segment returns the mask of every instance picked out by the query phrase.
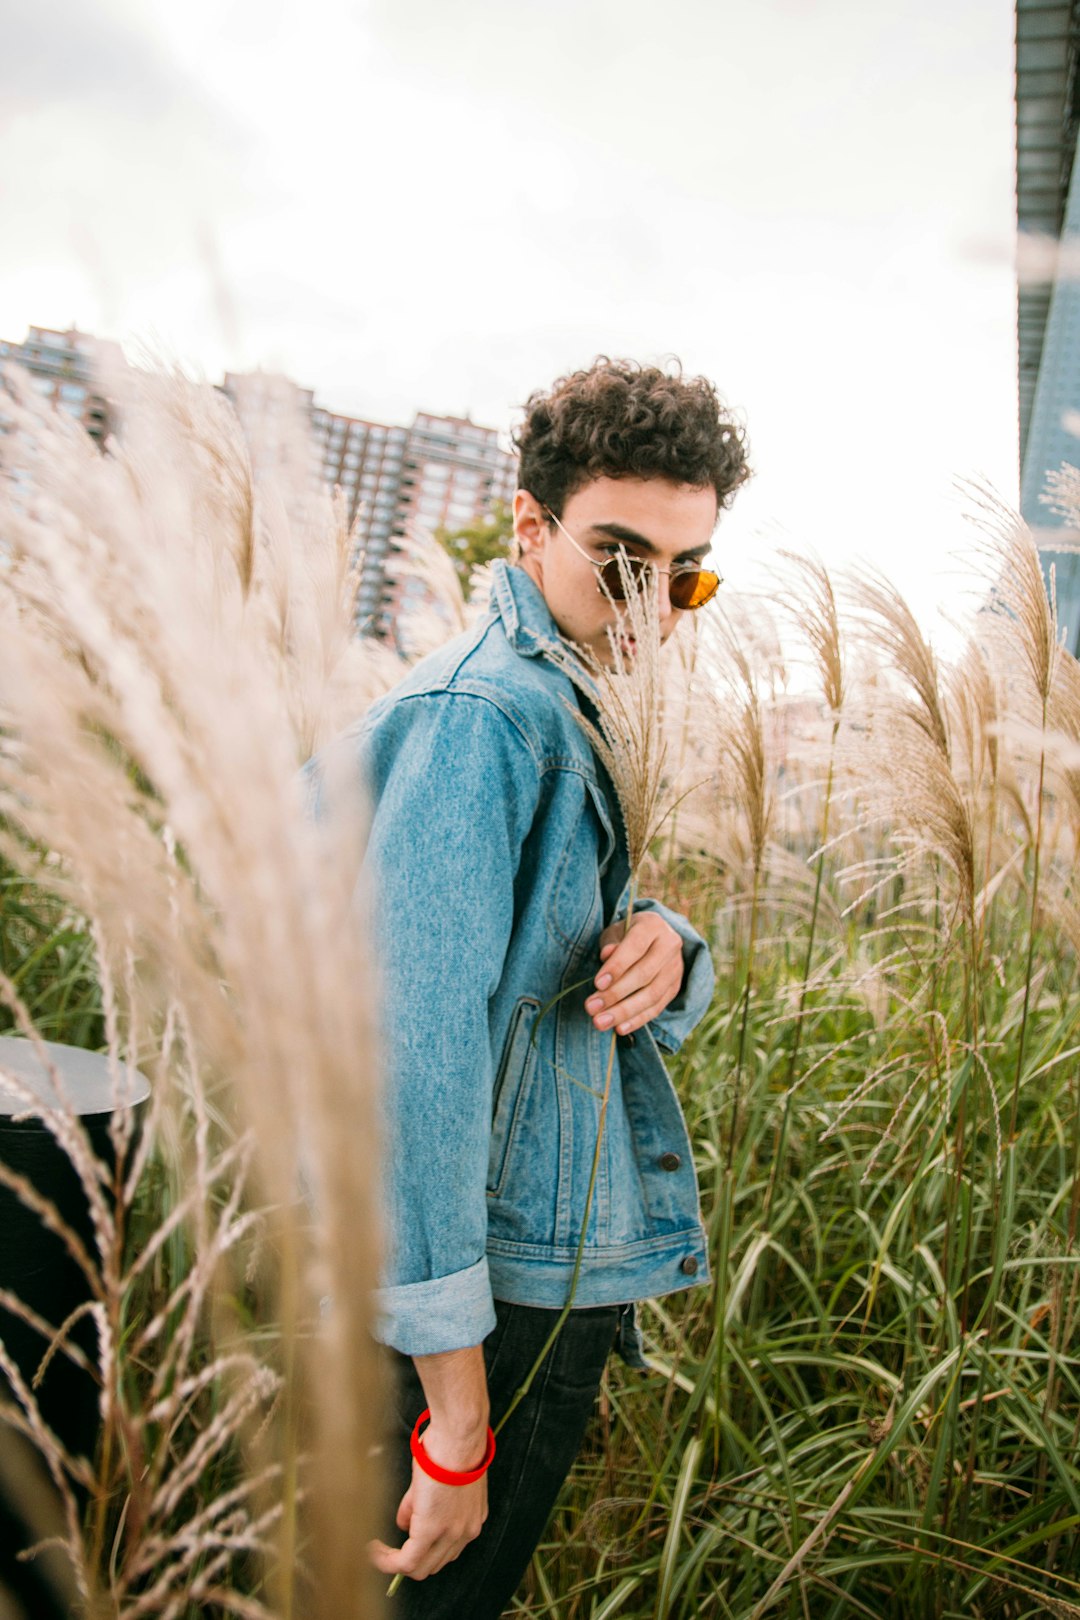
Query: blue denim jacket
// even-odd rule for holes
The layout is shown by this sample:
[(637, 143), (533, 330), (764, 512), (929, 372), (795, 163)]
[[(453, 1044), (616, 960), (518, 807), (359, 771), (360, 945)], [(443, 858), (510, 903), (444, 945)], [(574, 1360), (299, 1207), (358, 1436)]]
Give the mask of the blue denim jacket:
[[(597, 1032), (583, 1007), (598, 967), (599, 936), (607, 922), (601, 893), (625, 896), (629, 875), (625, 845), (587, 739), (572, 714), (572, 684), (542, 654), (559, 635), (539, 589), (522, 570), (498, 563), (489, 614), (480, 625), (425, 659), (350, 732), (373, 803), (367, 859), (373, 875), (386, 1068), (384, 1194), (389, 1252), (378, 1297), (378, 1337), (404, 1353), (418, 1355), (477, 1345), (495, 1325), (492, 1299), (558, 1308), (566, 1303), (586, 1200), (611, 1034)], [(678, 998), (643, 1031), (618, 1041), (605, 1133), (575, 1304), (584, 1308), (657, 1296), (708, 1280), (707, 1251), (687, 1130), (658, 1048), (673, 1053), (708, 1005), (714, 977), (706, 945), (684, 919), (645, 899), (636, 906), (660, 911), (684, 939), (684, 983)], [(584, 978), (591, 981), (539, 1016), (551, 999)]]

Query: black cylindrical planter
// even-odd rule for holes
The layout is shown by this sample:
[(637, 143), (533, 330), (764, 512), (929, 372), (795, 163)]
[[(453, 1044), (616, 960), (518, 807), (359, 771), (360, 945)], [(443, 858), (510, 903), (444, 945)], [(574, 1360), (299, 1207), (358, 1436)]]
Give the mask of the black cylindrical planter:
[[(112, 1169), (115, 1160), (108, 1126), (117, 1106), (136, 1109), (136, 1128), (150, 1090), (143, 1075), (123, 1069), (119, 1077), (123, 1094), (118, 1098), (107, 1058), (56, 1043), (45, 1043), (48, 1057), (61, 1076), (63, 1095), (58, 1097), (32, 1043), (21, 1038), (0, 1038), (0, 1162), (25, 1179), (52, 1205), (95, 1262), (98, 1255), (87, 1199), (78, 1175), (64, 1150), (38, 1117), (14, 1118), (27, 1112), (27, 1103), (5, 1079), (2, 1070), (14, 1075), (44, 1103), (71, 1111), (77, 1118), (96, 1157)], [(0, 1185), (0, 1284), (56, 1330), (91, 1296), (85, 1277), (61, 1239), (7, 1185)], [(71, 1454), (93, 1458), (98, 1428), (97, 1389), (91, 1376), (61, 1352), (54, 1354), (35, 1394), (43, 1419)], [(50, 1340), (0, 1304), (0, 1337), (26, 1384), (31, 1384)], [(0, 1587), (19, 1592), (33, 1575), (33, 1564), (16, 1564), (7, 1522), (0, 1531)], [(94, 1365), (96, 1337), (91, 1316), (84, 1315), (68, 1336)], [(0, 1501), (0, 1519), (19, 1520), (19, 1503)], [(0, 1388), (10, 1394), (0, 1373)]]

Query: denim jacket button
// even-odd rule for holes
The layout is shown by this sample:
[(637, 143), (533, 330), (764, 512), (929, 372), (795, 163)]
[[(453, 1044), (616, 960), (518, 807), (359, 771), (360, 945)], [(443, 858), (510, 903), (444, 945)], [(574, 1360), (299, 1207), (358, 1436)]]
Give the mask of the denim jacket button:
[(680, 1270), (684, 1275), (692, 1276), (696, 1274), (699, 1268), (699, 1262), (695, 1256), (690, 1255), (685, 1257), (680, 1263)]
[(660, 1168), (667, 1172), (675, 1172), (681, 1167), (681, 1157), (676, 1153), (668, 1151), (662, 1154), (658, 1161)]

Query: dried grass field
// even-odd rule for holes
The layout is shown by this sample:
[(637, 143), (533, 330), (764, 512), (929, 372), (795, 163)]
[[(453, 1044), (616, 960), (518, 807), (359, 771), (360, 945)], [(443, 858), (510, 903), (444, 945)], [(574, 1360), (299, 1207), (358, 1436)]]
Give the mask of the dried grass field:
[[(1080, 1615), (1080, 1000), (1079, 995), (1080, 667), (1062, 648), (1029, 533), (985, 492), (971, 490), (972, 542), (986, 588), (959, 655), (943, 662), (887, 580), (871, 574), (835, 579), (812, 557), (790, 557), (762, 599), (727, 600), (664, 654), (664, 788), (676, 805), (649, 843), (640, 887), (680, 906), (711, 939), (719, 976), (713, 1009), (671, 1066), (695, 1148), (714, 1282), (642, 1308), (648, 1372), (610, 1362), (597, 1417), (513, 1612), (556, 1619), (893, 1620)], [(357, 566), (343, 513), (309, 487), (301, 440), (279, 422), (275, 478), (257, 480), (233, 417), (212, 393), (150, 374), (128, 379), (130, 428), (107, 458), (13, 383), (3, 455), (35, 470), (0, 493), (0, 1030), (106, 1050), (151, 1078), (149, 1119), (112, 1174), (68, 1139), (96, 1219), (87, 1273), (101, 1426), (96, 1456), (73, 1456), (38, 1424), (33, 1389), (16, 1374), (7, 1417), (48, 1455), (79, 1606), (96, 1617), (371, 1616), (394, 1609), (364, 1572), (363, 1543), (374, 1522), (373, 1381), (364, 1301), (377, 1267), (371, 971), (352, 912), (357, 818), (310, 826), (296, 768), (392, 680), (401, 666), (350, 634)], [(1063, 474), (1056, 496), (1076, 511), (1080, 482)]]

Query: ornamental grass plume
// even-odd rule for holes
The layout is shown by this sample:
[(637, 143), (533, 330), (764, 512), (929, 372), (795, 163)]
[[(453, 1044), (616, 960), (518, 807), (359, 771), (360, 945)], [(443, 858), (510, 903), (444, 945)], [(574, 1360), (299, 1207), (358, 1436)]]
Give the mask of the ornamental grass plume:
[(460, 576), (447, 550), (424, 524), (410, 523), (396, 550), (386, 559), (385, 576), (392, 584), (404, 586), (395, 618), (394, 632), (400, 656), (410, 662), (420, 659), (478, 621), (490, 592), (483, 589), (485, 570), (473, 570), (467, 596)]
[(1052, 691), (1048, 715), (1051, 731), (1047, 741), (1071, 827), (1072, 839), (1072, 858), (1070, 864), (1075, 866), (1080, 857), (1080, 662), (1062, 646), (1058, 654), (1056, 677)]
[[(680, 773), (685, 794), (700, 790), (680, 814), (678, 850), (697, 862), (715, 862), (732, 877), (744, 878), (747, 894), (753, 893), (755, 869), (761, 882), (774, 851), (771, 841), (776, 811), (772, 766), (780, 733), (774, 721), (783, 707), (776, 695), (785, 678), (774, 625), (761, 602), (749, 597), (732, 599), (694, 631), (692, 679), (676, 692), (676, 724), (686, 735)], [(730, 897), (734, 910), (752, 905), (735, 890)]]
[(1080, 467), (1063, 462), (1058, 469), (1048, 472), (1045, 490), (1039, 498), (1051, 511), (1065, 519), (1067, 524), (1075, 531), (1080, 525)]
[(860, 747), (859, 775), (861, 788), (873, 812), (895, 824), (899, 867), (906, 868), (927, 852), (939, 857), (955, 877), (960, 916), (967, 918), (972, 912), (976, 890), (975, 824), (973, 807), (954, 770), (946, 691), (937, 657), (899, 591), (878, 571), (866, 570), (851, 576), (851, 591), (860, 616), (861, 634), (886, 665), (900, 677), (899, 687), (891, 692), (881, 691), (869, 747)]
[(844, 707), (847, 685), (846, 663), (837, 600), (829, 573), (820, 558), (811, 553), (804, 555), (782, 550), (778, 555), (788, 568), (788, 577), (782, 581), (778, 602), (808, 646), (829, 717), (839, 717)]
[(784, 1167), (797, 1065), (805, 1025), (823, 883), (825, 850), (830, 838), (837, 759), (837, 744), (846, 694), (846, 667), (836, 595), (828, 571), (818, 557), (782, 552), (781, 556), (790, 571), (780, 593), (780, 605), (808, 645), (820, 685), (829, 723), (828, 755), (818, 845), (810, 857), (815, 867), (814, 889), (797, 1007), (785, 1076), (785, 1106), (778, 1129), (763, 1213), (763, 1225), (768, 1226), (779, 1176)]
[(717, 620), (717, 642), (720, 655), (720, 666), (726, 677), (733, 704), (733, 716), (722, 739), (722, 759), (731, 781), (731, 791), (747, 831), (751, 866), (755, 886), (760, 884), (775, 807), (768, 766), (765, 733), (765, 707), (758, 670), (744, 641), (726, 615)]
[[(1034, 538), (1025, 522), (985, 487), (973, 485), (974, 521), (978, 531), (977, 552), (992, 568), (991, 604), (1001, 616), (1016, 659), (1028, 674), (1027, 701), (1034, 707), (1038, 738), (1038, 770), (1031, 868), (1026, 969), (1009, 1124), (1009, 1138), (1015, 1137), (1023, 1077), (1032, 985), (1043, 861), (1048, 757), (1046, 744), (1062, 658), (1052, 572), (1048, 592)], [(1067, 477), (1059, 477), (1055, 493), (1068, 512), (1072, 486)]]
[(1000, 652), (987, 637), (984, 642), (968, 641), (958, 661), (950, 672), (947, 684), (954, 766), (960, 779), (966, 781), (974, 795), (994, 796), (999, 780), (999, 770), (1002, 763), (1000, 727), (1002, 708), (999, 671), (996, 667)]
[[(1047, 590), (1038, 550), (1028, 525), (986, 489), (976, 491), (980, 550), (994, 569), (992, 600), (1028, 678), (1027, 700), (1036, 713), (1038, 765), (1034, 830), (1030, 839), (1031, 865), (1026, 960), (1008, 1130), (1010, 1158), (1015, 1156), (1035, 974), (1035, 952), (1040, 923), (1052, 916), (1058, 936), (1074, 944), (1075, 910), (1073, 899), (1074, 867), (1071, 861), (1064, 876), (1054, 871), (1052, 847), (1047, 849), (1050, 783), (1057, 779), (1075, 835), (1080, 761), (1069, 746), (1080, 725), (1080, 683), (1075, 662), (1061, 644), (1056, 608), (1054, 570)], [(1067, 1310), (1055, 1312), (1050, 1334), (1051, 1356), (1043, 1412), (1051, 1420), (1060, 1401), (1059, 1364), (1069, 1338), (1077, 1299), (1076, 1280), (1072, 1280)], [(1049, 477), (1045, 502), (1075, 527), (1080, 521), (1080, 471), (1065, 465)], [(1080, 1076), (1075, 1080), (1071, 1151), (1073, 1179), (1065, 1237), (1070, 1251), (1075, 1247), (1080, 1222)], [(1003, 1215), (1009, 1221), (1013, 1212), (1007, 1203)], [(1040, 1478), (1045, 1477), (1045, 1463), (1040, 1463)]]
[[(749, 901), (744, 975), (736, 1011), (737, 1026), (726, 1149), (717, 1151), (717, 1206), (712, 1311), (715, 1322), (722, 1322), (727, 1309), (730, 1249), (735, 1223), (736, 1154), (740, 1136), (743, 1079), (766, 870), (775, 808), (770, 752), (766, 737), (766, 703), (762, 689), (765, 680), (774, 686), (779, 665), (777, 640), (767, 613), (752, 614), (744, 602), (713, 615), (699, 635), (698, 664), (705, 716), (701, 728), (712, 754), (710, 789), (711, 824), (701, 831), (705, 848), (725, 848), (736, 871), (748, 874)], [(726, 1380), (726, 1344), (722, 1331), (718, 1336), (712, 1372), (712, 1395), (716, 1411), (723, 1409)], [(720, 1442), (718, 1427), (713, 1440), (714, 1467), (719, 1466)]]
[(664, 683), (657, 575), (644, 589), (634, 577), (622, 552), (617, 554), (623, 600), (612, 602), (618, 619), (607, 631), (611, 663), (601, 663), (588, 649), (565, 641), (547, 646), (547, 657), (570, 678), (592, 712), (572, 711), (607, 772), (617, 796), (625, 831), (632, 885), (636, 880), (651, 844), (673, 808), (674, 789), (667, 771), (668, 750), (663, 721)]
[[(871, 815), (889, 824), (895, 853), (891, 875), (926, 872), (929, 857), (929, 881), (936, 886), (939, 862), (954, 880), (943, 929), (946, 945), (956, 931), (962, 946), (964, 968), (963, 1029), (955, 1032), (971, 1056), (952, 1119), (951, 1087), (943, 1089), (944, 1106), (955, 1130), (946, 1230), (954, 1233), (966, 1166), (974, 1165), (980, 1126), (979, 1110), (969, 1106), (969, 1091), (985, 1078), (991, 1115), (997, 1129), (998, 1103), (992, 1074), (982, 1064), (979, 1049), (981, 1026), (979, 956), (980, 943), (975, 908), (977, 888), (976, 807), (969, 787), (954, 770), (946, 685), (936, 656), (899, 591), (877, 570), (853, 575), (851, 585), (865, 640), (901, 678), (896, 690), (881, 693), (868, 746), (861, 747), (861, 790)], [(966, 1327), (972, 1261), (969, 1234), (963, 1245), (951, 1244), (945, 1261), (948, 1280), (962, 1279), (961, 1318)], [(938, 990), (936, 950), (929, 997), (935, 1012)]]
[[(361, 852), (344, 822), (310, 826), (297, 780), (298, 764), (361, 703), (371, 676), (351, 635), (356, 581), (343, 513), (307, 484), (254, 466), (224, 400), (175, 376), (130, 373), (113, 379), (124, 430), (105, 455), (13, 373), (0, 483), (0, 830), (5, 855), (89, 919), (118, 1096), (127, 1064), (138, 1065), (153, 1083), (148, 1117), (139, 1142), (118, 1140), (125, 1168), (110, 1200), (96, 1197), (96, 1249), (84, 1266), (97, 1326), (98, 1455), (74, 1458), (42, 1431), (32, 1389), (18, 1384), (4, 1419), (38, 1438), (65, 1506), (67, 1550), (88, 1616), (180, 1618), (194, 1607), (249, 1616), (361, 1616), (375, 1611), (363, 1545), (376, 1513), (366, 1454), (374, 1377), (365, 1303), (377, 1269), (372, 1157), (373, 1057), (364, 989), (369, 974), (350, 903)], [(44, 1121), (68, 1150), (89, 1191), (101, 1173), (60, 1109)], [(4, 994), (27, 1040), (36, 1035), (10, 984)], [(311, 1190), (312, 1212), (297, 1198), (301, 1181)], [(77, 1487), (91, 1499), (81, 1523)]]
[(1060, 640), (1053, 591), (1048, 592), (1037, 547), (1028, 525), (988, 487), (976, 483), (964, 486), (973, 506), (969, 518), (976, 531), (975, 554), (991, 572), (989, 607), (1003, 618), (1013, 650), (1028, 673), (1030, 694), (1034, 697), (1039, 715), (1048, 706), (1054, 686), (1060, 650)]

